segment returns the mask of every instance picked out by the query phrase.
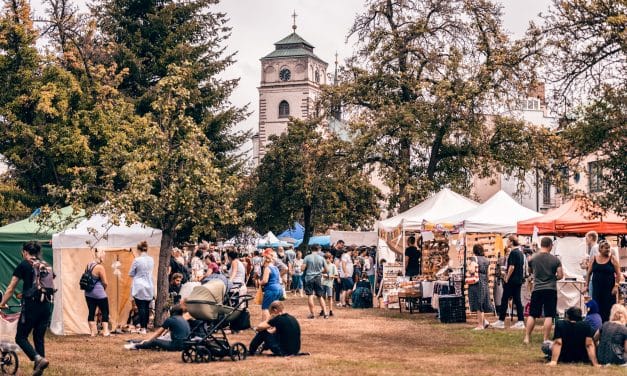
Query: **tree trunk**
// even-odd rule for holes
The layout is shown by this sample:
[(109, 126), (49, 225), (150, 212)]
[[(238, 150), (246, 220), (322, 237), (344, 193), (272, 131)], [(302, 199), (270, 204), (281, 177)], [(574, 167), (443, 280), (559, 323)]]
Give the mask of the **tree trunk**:
[(307, 249), (310, 238), (313, 230), (312, 227), (312, 215), (313, 211), (311, 205), (305, 205), (303, 208), (304, 233), (303, 237), (303, 241), (299, 248), (303, 251)]
[(168, 274), (168, 268), (170, 264), (171, 251), (173, 244), (173, 240), (174, 236), (167, 230), (163, 230), (160, 248), (157, 278), (157, 292), (155, 306), (155, 315), (154, 324), (155, 328), (162, 325), (166, 318), (166, 305), (168, 298), (169, 285)]
[(410, 194), (407, 189), (411, 185), (411, 181), (412, 177), (410, 172), (411, 166), (411, 144), (409, 140), (405, 138), (400, 140), (400, 155), (401, 165), (404, 170), (407, 171), (404, 176), (402, 174), (399, 183), (399, 211), (404, 212), (410, 209), (411, 205), (411, 198)]

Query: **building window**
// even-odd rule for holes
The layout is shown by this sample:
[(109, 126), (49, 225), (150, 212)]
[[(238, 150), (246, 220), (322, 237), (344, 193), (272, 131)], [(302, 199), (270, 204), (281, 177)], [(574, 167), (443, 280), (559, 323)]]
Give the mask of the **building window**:
[(550, 179), (547, 177), (543, 179), (542, 194), (543, 192), (543, 203), (546, 207), (551, 205), (551, 183)]
[(568, 194), (569, 192), (569, 171), (568, 167), (563, 167), (559, 169), (559, 178), (558, 183), (556, 186), (556, 192), (560, 194)]
[(521, 110), (537, 111), (540, 110), (540, 100), (536, 98), (527, 98), (529, 99), (525, 99), (518, 102), (518, 108)]
[(280, 102), (279, 107), (279, 118), (282, 118), (289, 117), (290, 113), (289, 104), (287, 101), (284, 100)]
[(602, 167), (599, 161), (588, 162), (589, 192), (600, 192), (603, 188), (603, 184)]

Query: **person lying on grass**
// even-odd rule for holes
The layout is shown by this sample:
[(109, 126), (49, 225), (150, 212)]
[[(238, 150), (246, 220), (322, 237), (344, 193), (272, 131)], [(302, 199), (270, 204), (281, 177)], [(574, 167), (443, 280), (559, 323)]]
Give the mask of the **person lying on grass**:
[[(254, 329), (257, 333), (249, 345), (249, 355), (259, 355), (263, 350), (268, 349), (275, 355), (282, 356), (298, 355), (300, 350), (301, 342), (301, 334), (300, 327), (297, 320), (289, 314), (284, 312), (284, 307), (282, 302), (278, 301), (274, 301), (269, 306), (270, 319), (259, 324)], [(257, 350), (261, 348), (259, 352)]]
[(556, 321), (554, 333), (554, 341), (545, 341), (542, 346), (542, 350), (548, 358), (550, 358), (549, 366), (554, 366), (558, 363), (587, 363), (597, 367), (599, 366), (597, 360), (593, 338), (595, 333), (588, 323), (582, 320), (582, 312), (580, 308), (576, 307), (569, 307), (565, 313), (565, 319)]
[[(165, 321), (162, 326), (153, 333), (150, 338), (139, 343), (130, 343), (124, 346), (127, 350), (144, 349), (159, 349), (167, 351), (182, 351), (185, 347), (184, 343), (188, 338), (190, 334), (190, 326), (183, 316), (184, 311), (181, 305), (175, 305), (170, 312), (171, 316), (167, 319)], [(161, 338), (167, 331), (169, 331), (171, 339)]]

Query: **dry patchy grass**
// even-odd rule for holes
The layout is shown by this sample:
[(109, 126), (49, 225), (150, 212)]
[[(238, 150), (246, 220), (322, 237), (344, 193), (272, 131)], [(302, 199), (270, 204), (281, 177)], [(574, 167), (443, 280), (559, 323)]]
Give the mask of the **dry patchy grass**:
[[(472, 324), (439, 324), (432, 314), (399, 314), (398, 311), (334, 309), (335, 317), (325, 320), (318, 318), (308, 321), (305, 299), (291, 297), (286, 303), (288, 311), (300, 320), (302, 332), (302, 350), (313, 355), (290, 358), (256, 357), (237, 362), (227, 360), (202, 364), (183, 364), (179, 353), (144, 351), (127, 351), (122, 348), (125, 340), (136, 336), (118, 335), (110, 338), (77, 336), (71, 337), (49, 337), (47, 344), (47, 351), (51, 364), (45, 375), (195, 375), (199, 374), (232, 375), (280, 375), (287, 374), (310, 375), (342, 375), (346, 374), (377, 375), (490, 375), (514, 372), (519, 375), (581, 375), (586, 374), (625, 375), (624, 371), (617, 368), (595, 369), (589, 366), (559, 366), (556, 370), (545, 367), (539, 348), (541, 336), (538, 330), (530, 347), (522, 345), (522, 331), (502, 330), (471, 331)], [(254, 335), (251, 331), (228, 337), (233, 342), (240, 341), (248, 344)], [(30, 374), (32, 366), (21, 353), (20, 359), (23, 363), (20, 370), (24, 374)], [(259, 319), (259, 307), (251, 308), (254, 323)]]

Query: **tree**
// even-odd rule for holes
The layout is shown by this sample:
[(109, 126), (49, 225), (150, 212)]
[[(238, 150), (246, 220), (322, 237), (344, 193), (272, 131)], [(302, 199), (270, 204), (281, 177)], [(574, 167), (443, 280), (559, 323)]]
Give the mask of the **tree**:
[[(109, 49), (119, 72), (127, 72), (120, 86), (122, 92), (136, 101), (136, 112), (141, 115), (151, 112), (157, 93), (155, 89), (159, 81), (168, 74), (168, 67), (172, 65), (181, 66), (186, 65), (191, 74), (190, 78), (198, 88), (193, 104), (186, 109), (186, 115), (197, 124), (211, 142), (207, 144), (208, 152), (214, 156), (224, 175), (240, 174), (244, 161), (239, 147), (250, 137), (248, 132), (235, 132), (233, 127), (247, 115), (246, 108), (238, 108), (230, 105), (228, 100), (239, 79), (217, 79), (216, 76), (234, 62), (234, 54), (225, 54), (224, 42), (229, 35), (226, 15), (211, 10), (218, 0), (165, 1), (159, 0), (138, 1), (134, 0), (105, 0), (93, 9), (100, 29), (103, 33), (102, 42)], [(108, 57), (103, 55), (104, 62), (106, 66)]]
[(592, 200), (605, 209), (612, 209), (621, 215), (627, 217), (627, 181), (625, 177), (625, 166), (627, 162), (627, 113), (626, 109), (627, 87), (625, 80), (627, 76), (627, 38), (625, 31), (627, 24), (627, 2), (623, 0), (616, 1), (600, 0), (585, 1), (581, 0), (555, 1), (545, 19), (544, 26), (546, 65), (547, 76), (556, 87), (554, 101), (564, 117), (562, 135), (568, 146), (569, 161), (575, 172), (585, 157), (592, 154), (598, 154), (604, 188), (601, 192), (590, 195)]
[(509, 117), (509, 111), (532, 86), (534, 75), (536, 30), (531, 30), (526, 40), (511, 42), (502, 28), (500, 8), (486, 0), (444, 0), (410, 1), (377, 0), (368, 2), (367, 10), (356, 18), (349, 34), (357, 39), (358, 50), (348, 61), (339, 86), (331, 91), (331, 100), (341, 100), (345, 110), (354, 115), (350, 124), (355, 136), (355, 154), (365, 164), (376, 163), (392, 192), (389, 202), (391, 208), (398, 207), (401, 212), (443, 185), (458, 191), (468, 192), (473, 174), (485, 176), (496, 172), (524, 176), (534, 158), (548, 156), (543, 152), (547, 133)]
[(321, 129), (321, 119), (313, 119), (305, 120), (291, 119), (286, 133), (272, 139), (272, 143), (252, 178), (245, 196), (251, 204), (251, 208), (256, 214), (256, 226), (260, 231), (277, 230), (291, 226), (294, 221), (303, 221), (305, 230), (303, 246), (307, 246), (309, 238), (316, 230), (325, 230), (332, 225), (337, 224), (347, 228), (369, 228), (378, 216), (379, 210), (377, 202), (380, 197), (378, 190), (369, 183), (369, 178), (363, 169), (354, 164), (344, 151), (349, 147), (348, 143), (339, 139), (333, 134), (325, 134)]

